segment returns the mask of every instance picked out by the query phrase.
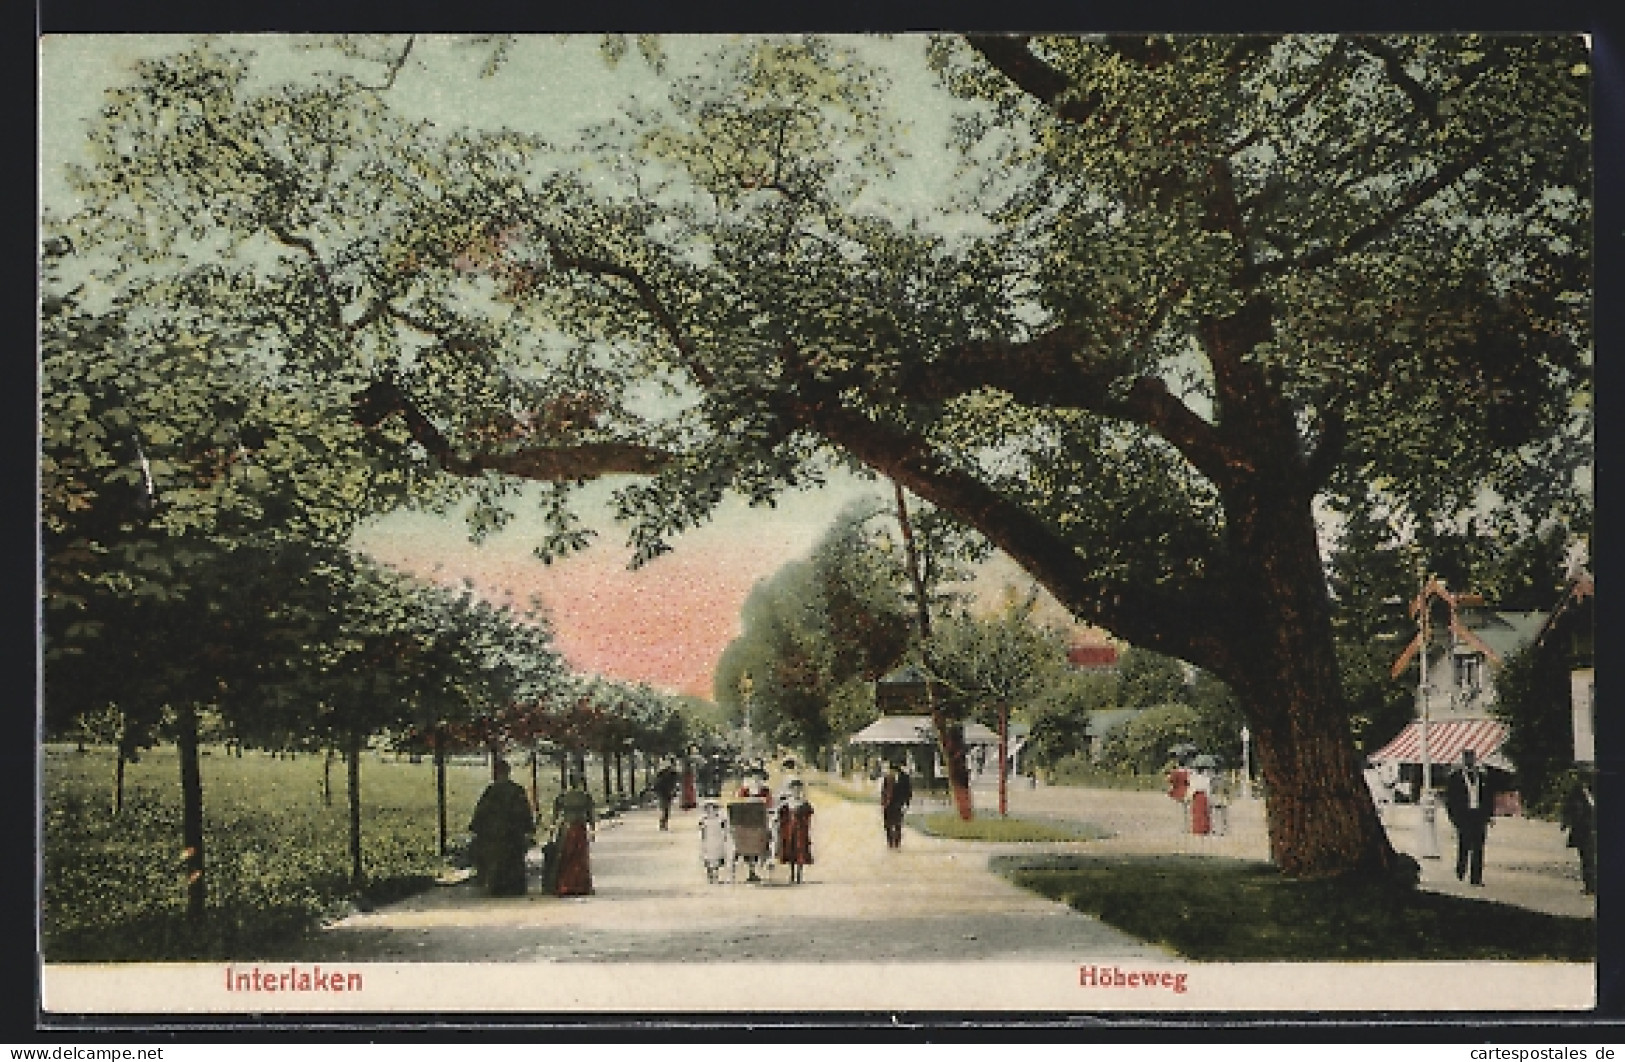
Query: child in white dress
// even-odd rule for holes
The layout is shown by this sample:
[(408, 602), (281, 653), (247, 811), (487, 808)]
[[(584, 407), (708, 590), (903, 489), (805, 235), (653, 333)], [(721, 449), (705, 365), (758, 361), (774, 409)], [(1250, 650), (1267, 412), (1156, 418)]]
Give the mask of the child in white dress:
[(708, 882), (715, 883), (719, 880), (719, 872), (727, 860), (728, 825), (716, 802), (708, 800), (704, 803), (699, 821), (702, 861), (705, 866)]

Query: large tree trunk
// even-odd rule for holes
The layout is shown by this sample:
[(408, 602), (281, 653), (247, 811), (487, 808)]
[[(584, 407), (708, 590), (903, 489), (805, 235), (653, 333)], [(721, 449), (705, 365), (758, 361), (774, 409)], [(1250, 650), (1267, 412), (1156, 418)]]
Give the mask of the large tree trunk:
[(946, 719), (933, 705), (932, 717), (943, 752), (950, 789), (956, 812), (961, 820), (968, 821), (974, 819), (974, 806), (970, 783), (963, 723)]
[(200, 920), (205, 916), (207, 888), (203, 827), (203, 796), (199, 756), (196, 707), (187, 703), (177, 710), (177, 740), (182, 800), (183, 868), (185, 877), (187, 919)]
[(127, 761), (122, 744), (117, 751), (117, 758), (115, 772), (115, 789), (113, 805), (113, 813), (116, 818), (121, 814), (124, 800), (125, 778)]
[(1227, 498), (1234, 546), (1239, 550), (1235, 597), (1239, 605), (1234, 642), (1238, 669), (1228, 678), (1247, 710), (1261, 774), (1268, 788), (1268, 829), (1272, 860), (1288, 876), (1308, 878), (1391, 871), (1398, 861), (1379, 819), (1356, 756), (1340, 683), (1330, 618), (1330, 606), (1309, 500), (1265, 496)]
[(115, 817), (121, 814), (124, 800), (126, 769), (133, 746), (127, 728), (122, 728), (116, 743), (115, 789), (113, 807), (113, 813)]
[(1001, 817), (1008, 816), (1008, 706), (1001, 701), (999, 705), (999, 725), (998, 738), (999, 772), (998, 776), (999, 812)]

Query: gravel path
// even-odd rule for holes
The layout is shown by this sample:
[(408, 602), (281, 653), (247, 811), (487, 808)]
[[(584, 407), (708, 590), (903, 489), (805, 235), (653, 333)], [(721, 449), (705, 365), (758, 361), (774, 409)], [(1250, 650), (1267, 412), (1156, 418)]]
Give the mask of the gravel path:
[[(1071, 961), (1090, 958), (1167, 957), (1168, 952), (1020, 888), (987, 869), (990, 856), (1072, 851), (1111, 854), (1177, 853), (1263, 861), (1269, 859), (1262, 800), (1235, 800), (1224, 836), (1193, 837), (1184, 831), (1181, 809), (1161, 793), (1034, 786), (1017, 781), (1009, 789), (1010, 815), (1102, 826), (1111, 836), (1097, 841), (1026, 845), (958, 842), (932, 838), (910, 829), (900, 852), (884, 847), (877, 805), (843, 799), (828, 787), (813, 787), (815, 864), (807, 868), (804, 883), (791, 886), (782, 867), (765, 883), (707, 883), (699, 858), (696, 813), (674, 811), (670, 832), (659, 831), (654, 810), (636, 809), (602, 825), (593, 848), (595, 896), (564, 899), (536, 894), (518, 898), (488, 898), (471, 884), (440, 887), (402, 902), (340, 920), (288, 958), (456, 962), (848, 962)], [(1453, 880), (1454, 835), (1441, 812), (1438, 833), (1442, 859), (1424, 859), (1422, 887), (1564, 915), (1595, 917), (1594, 898), (1581, 894), (1575, 860), (1556, 825), (1538, 820), (1498, 819), (1486, 850), (1486, 886), (1476, 890)], [(1394, 846), (1417, 855), (1416, 808), (1394, 807), (1385, 816)], [(996, 807), (996, 788), (984, 785), (975, 791), (978, 808)], [(932, 810), (929, 797), (915, 810)]]
[(294, 957), (378, 961), (491, 962), (661, 962), (684, 961), (861, 962), (1003, 960), (1023, 961), (1167, 957), (1169, 953), (1010, 883), (987, 869), (988, 854), (1021, 846), (970, 844), (934, 839), (909, 830), (900, 851), (885, 848), (876, 805), (845, 801), (827, 789), (814, 787), (814, 858), (801, 885), (789, 885), (784, 867), (763, 884), (734, 883), (708, 884), (699, 857), (696, 813), (673, 812), (670, 832), (661, 832), (654, 810), (635, 810), (602, 825), (593, 846), (594, 896), (488, 898), (470, 884), (444, 886), (372, 912), (357, 913), (330, 926)]

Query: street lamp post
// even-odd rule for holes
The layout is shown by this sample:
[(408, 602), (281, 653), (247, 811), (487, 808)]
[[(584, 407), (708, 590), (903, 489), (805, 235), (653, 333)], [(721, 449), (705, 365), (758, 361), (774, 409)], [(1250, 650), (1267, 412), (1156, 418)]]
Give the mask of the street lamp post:
[(741, 747), (742, 757), (748, 762), (753, 751), (753, 743), (750, 724), (751, 702), (754, 684), (751, 674), (746, 670), (738, 680), (738, 689), (740, 694), (741, 712)]
[(1430, 638), (1428, 586), (1425, 581), (1419, 601), (1419, 682), (1418, 687), (1419, 735), (1422, 782), (1420, 797), (1421, 835), (1419, 839), (1420, 856), (1433, 860), (1440, 858), (1436, 827), (1436, 810), (1431, 773), (1432, 765), (1429, 742), (1430, 718), (1430, 702), (1428, 682), (1428, 654)]

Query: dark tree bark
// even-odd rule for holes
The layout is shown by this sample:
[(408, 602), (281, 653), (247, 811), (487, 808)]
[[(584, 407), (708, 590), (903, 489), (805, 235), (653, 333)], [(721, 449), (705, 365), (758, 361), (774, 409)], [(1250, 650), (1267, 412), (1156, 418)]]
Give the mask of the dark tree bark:
[(443, 858), (448, 851), (449, 841), (447, 803), (447, 770), (444, 728), (437, 726), (433, 733), (433, 756), (436, 785), (438, 840), (438, 851)]
[(347, 767), (348, 785), (349, 839), (352, 887), (360, 891), (365, 885), (365, 871), (362, 848), (361, 798), (361, 780), (360, 763), (363, 746), (363, 735), (359, 728), (353, 728), (348, 732)]
[(128, 728), (123, 728), (120, 733), (116, 743), (115, 785), (113, 812), (115, 817), (121, 814), (124, 802), (126, 768), (133, 750), (133, 744)]
[(207, 887), (203, 821), (203, 795), (200, 766), (197, 718), (195, 705), (187, 704), (178, 708), (176, 733), (182, 798), (183, 870), (185, 877), (186, 911), (188, 920), (202, 920), (206, 911)]

